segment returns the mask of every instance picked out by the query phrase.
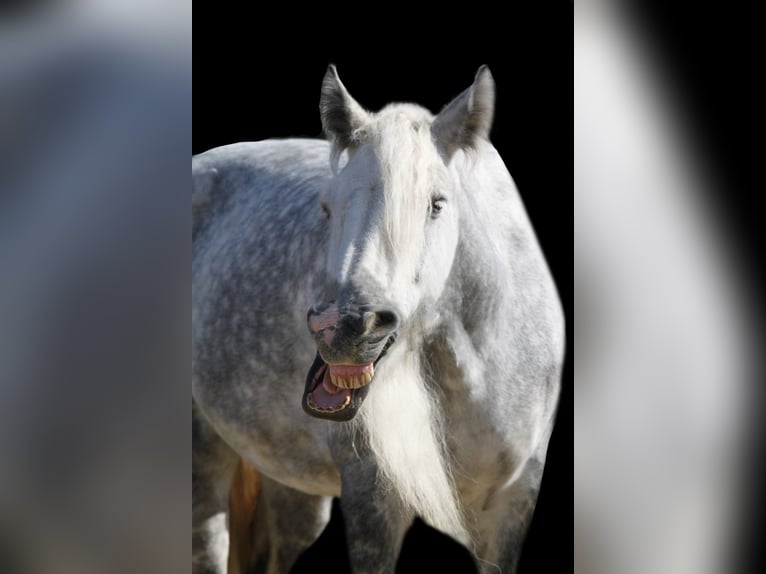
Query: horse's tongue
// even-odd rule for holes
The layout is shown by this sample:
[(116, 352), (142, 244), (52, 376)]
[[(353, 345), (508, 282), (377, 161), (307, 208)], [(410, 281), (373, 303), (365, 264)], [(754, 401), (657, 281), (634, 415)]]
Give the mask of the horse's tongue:
[(330, 381), (329, 370), (326, 370), (322, 383), (318, 385), (311, 395), (314, 405), (322, 409), (336, 409), (344, 406), (350, 398), (351, 394), (351, 389), (344, 389), (337, 387)]

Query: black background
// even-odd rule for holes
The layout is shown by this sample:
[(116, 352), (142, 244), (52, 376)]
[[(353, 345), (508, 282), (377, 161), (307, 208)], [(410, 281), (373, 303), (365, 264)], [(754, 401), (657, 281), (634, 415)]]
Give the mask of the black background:
[[(573, 221), (572, 194), (572, 70), (571, 47), (572, 5), (564, 3), (538, 7), (504, 6), (503, 15), (465, 9), (454, 22), (436, 22), (422, 16), (392, 14), (380, 16), (381, 7), (373, 7), (354, 24), (333, 21), (336, 14), (308, 14), (296, 8), (293, 13), (267, 15), (234, 10), (216, 3), (194, 4), (194, 33), (193, 154), (227, 143), (277, 137), (322, 136), (318, 110), (320, 84), (328, 63), (336, 63), (341, 78), (352, 95), (366, 108), (374, 111), (392, 101), (414, 101), (435, 112), (470, 84), (479, 65), (489, 66), (497, 84), (496, 114), (491, 138), (517, 184), (557, 284), (568, 320), (569, 345), (562, 395), (539, 499), (522, 557), (520, 572), (567, 572), (572, 570), (573, 505), (572, 500), (572, 307), (571, 276)], [(468, 555), (460, 546), (418, 522), (405, 541), (397, 572), (422, 572), (421, 560), (428, 560), (428, 572), (473, 572)], [(347, 571), (340, 514), (336, 506), (331, 525), (294, 568), (293, 572)]]

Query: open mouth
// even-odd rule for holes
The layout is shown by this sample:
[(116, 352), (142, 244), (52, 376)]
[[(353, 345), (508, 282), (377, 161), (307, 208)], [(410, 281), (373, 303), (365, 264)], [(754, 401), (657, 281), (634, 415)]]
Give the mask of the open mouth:
[(373, 362), (362, 364), (327, 364), (318, 352), (307, 376), (306, 385), (302, 403), (304, 411), (314, 417), (338, 421), (347, 421), (354, 417), (369, 390), (369, 384), (374, 380), (376, 367), (395, 340), (395, 335), (391, 335), (387, 340), (381, 352)]

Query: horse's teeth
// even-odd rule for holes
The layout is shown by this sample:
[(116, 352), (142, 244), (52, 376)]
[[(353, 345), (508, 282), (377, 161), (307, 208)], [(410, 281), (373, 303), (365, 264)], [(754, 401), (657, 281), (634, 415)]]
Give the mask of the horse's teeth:
[(373, 377), (374, 371), (372, 372), (363, 372), (356, 375), (341, 375), (336, 373), (330, 372), (331, 383), (335, 386), (344, 389), (354, 389), (362, 387), (370, 383)]

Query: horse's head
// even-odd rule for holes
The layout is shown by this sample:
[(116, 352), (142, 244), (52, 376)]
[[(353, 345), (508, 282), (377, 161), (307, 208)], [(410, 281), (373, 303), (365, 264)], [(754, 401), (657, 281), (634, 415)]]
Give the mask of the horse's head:
[[(334, 176), (319, 200), (329, 231), (326, 271), (330, 280), (325, 292), (315, 293), (316, 303), (308, 312), (308, 327), (316, 341), (319, 353), (307, 377), (303, 409), (313, 416), (334, 420), (349, 420), (356, 414), (374, 377), (375, 368), (400, 331), (410, 330), (415, 317), (438, 310), (432, 309), (445, 287), (458, 243), (457, 193), (462, 190), (448, 166), (456, 150), (474, 148), (480, 139), (488, 138), (494, 107), (494, 81), (486, 66), (477, 72), (474, 84), (449, 104), (435, 117), (422, 107), (405, 104), (392, 104), (377, 113), (366, 112), (349, 94), (330, 65), (323, 82), (320, 106), (322, 125), (332, 144), (331, 162)], [(348, 160), (339, 170), (340, 157), (345, 150)]]

